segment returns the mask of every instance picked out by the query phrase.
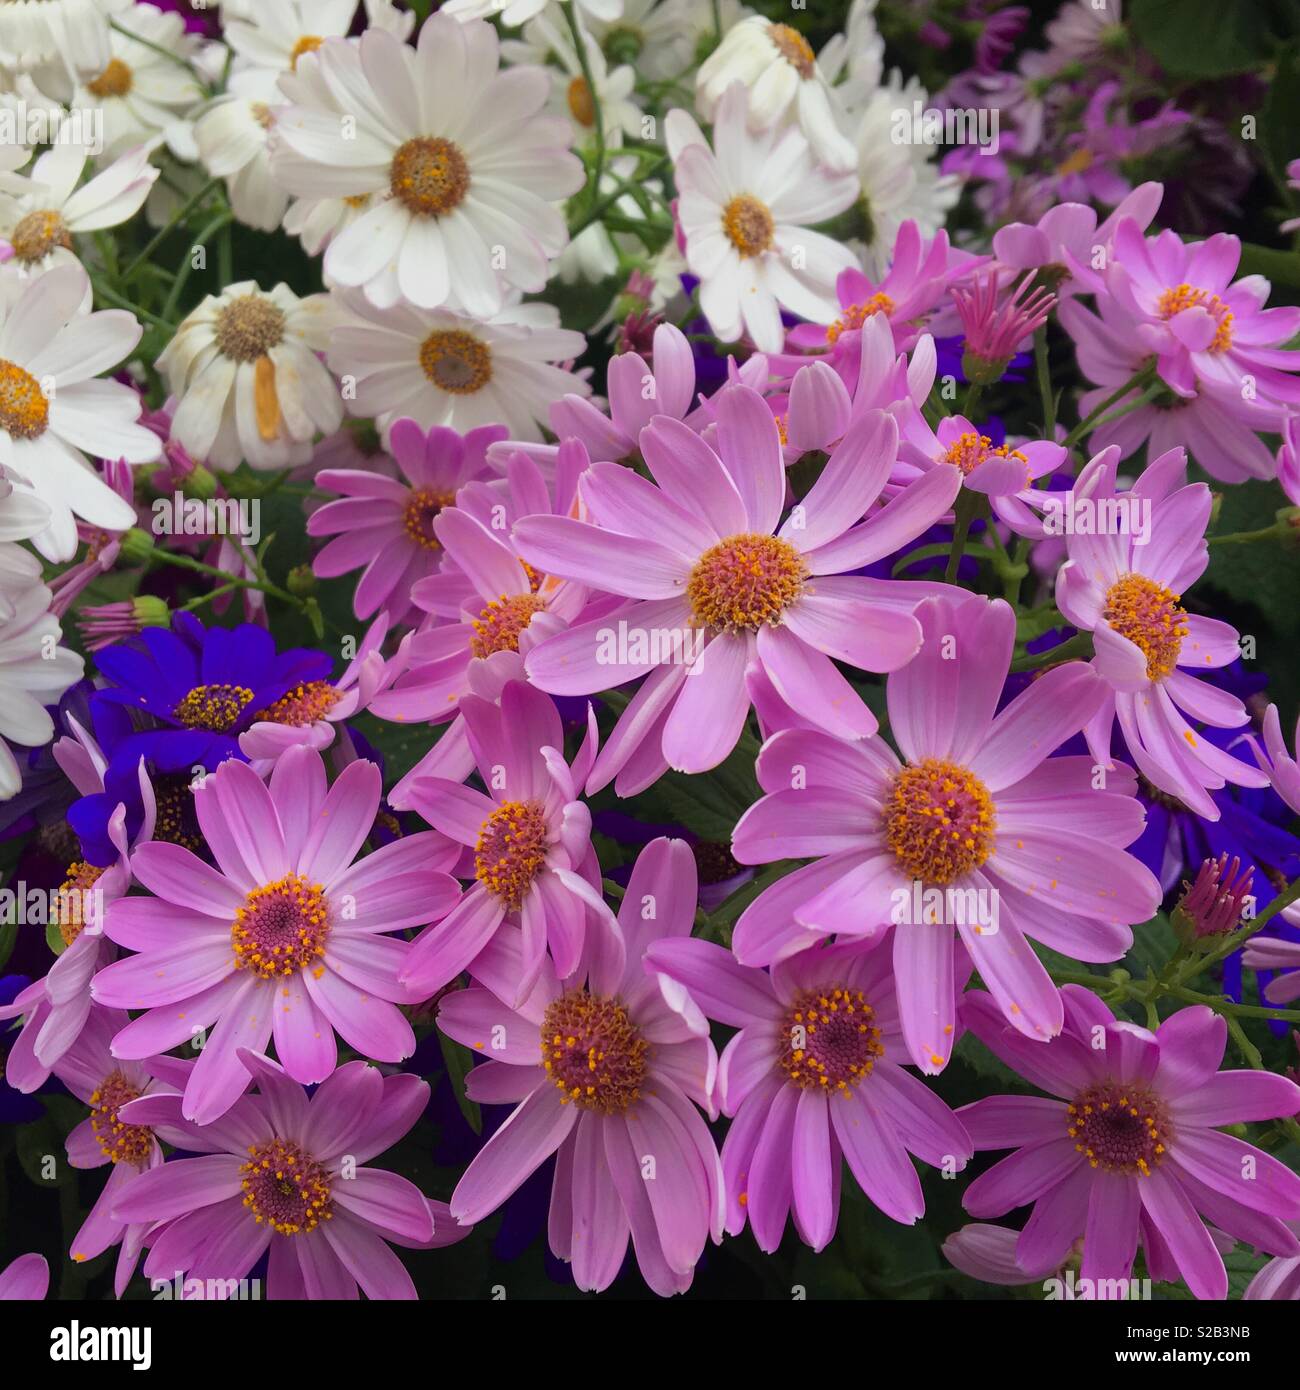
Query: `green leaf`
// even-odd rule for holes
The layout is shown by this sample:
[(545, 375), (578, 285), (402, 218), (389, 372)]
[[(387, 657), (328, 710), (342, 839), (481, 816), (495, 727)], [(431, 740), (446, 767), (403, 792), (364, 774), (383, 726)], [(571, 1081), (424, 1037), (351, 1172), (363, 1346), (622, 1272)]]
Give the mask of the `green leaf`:
[(465, 1080), (471, 1068), (472, 1056), (470, 1050), (438, 1030), (438, 1038), (445, 1067), (459, 1107), (467, 1122), (476, 1134), (482, 1134), (482, 1116), (480, 1106), (466, 1095)]
[(1127, 15), (1132, 32), (1170, 75), (1194, 78), (1217, 77), (1248, 70), (1263, 63), (1269, 57), (1270, 37), (1265, 7), (1256, 0), (1245, 3), (1226, 3), (1222, 0), (1131, 0)]

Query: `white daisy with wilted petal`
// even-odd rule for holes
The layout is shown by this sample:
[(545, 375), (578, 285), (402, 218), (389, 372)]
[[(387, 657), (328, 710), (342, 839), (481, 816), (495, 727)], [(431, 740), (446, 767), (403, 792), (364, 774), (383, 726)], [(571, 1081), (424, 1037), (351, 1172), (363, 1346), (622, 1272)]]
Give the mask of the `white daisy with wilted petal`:
[(136, 391), (116, 381), (95, 379), (127, 358), (139, 342), (142, 330), (132, 313), (118, 310), (86, 313), (91, 287), (82, 266), (69, 262), (23, 283), (0, 302), (0, 462), (9, 478), (30, 491), (50, 510), (49, 522), (32, 540), (45, 558), (58, 563), (73, 559), (77, 546), (76, 517), (110, 531), (122, 531), (136, 523), (135, 509), (105, 482), (89, 463), (85, 454), (136, 464), (158, 460), (162, 445), (156, 434), (137, 423), (142, 406)]
[(338, 389), (316, 353), (323, 351), (334, 314), (328, 296), (314, 295), (301, 300), (283, 283), (264, 293), (252, 280), (231, 285), (218, 296), (207, 296), (182, 323), (157, 364), (178, 402), (170, 434), (192, 457), (220, 470), (234, 469), (243, 459), (256, 469), (281, 469), (307, 462), (317, 433), (329, 434), (339, 427), (343, 412)]
[(425, 309), (448, 306), (485, 319), (501, 311), (507, 288), (536, 292), (546, 285), (549, 261), (565, 247), (568, 231), (558, 203), (583, 185), (583, 164), (567, 150), (568, 122), (539, 114), (547, 102), (549, 79), (538, 67), (499, 69), (498, 39), (492, 27), (477, 20), (463, 25), (441, 11), (424, 23), (415, 49), (382, 31), (370, 29), (356, 42), (328, 39), (281, 82), (291, 104), (277, 114), (271, 161), (276, 178), (288, 192), (307, 197), (381, 195), (375, 206), (329, 243), (323, 267), (334, 284), (363, 288), (371, 302), (383, 308), (404, 299)]
[(754, 131), (770, 130), (782, 124), (790, 109), (818, 159), (837, 173), (853, 170), (857, 153), (843, 131), (843, 114), (807, 40), (794, 27), (755, 14), (740, 21), (726, 33), (720, 45), (701, 66), (697, 74), (696, 105), (703, 119), (711, 121), (724, 94), (737, 81), (749, 90), (748, 121)]
[(159, 172), (148, 163), (148, 152), (143, 146), (128, 151), (83, 185), (78, 185), (90, 153), (86, 147), (71, 143), (56, 143), (36, 160), (29, 175), (7, 175), (4, 186), (11, 191), (0, 197), (0, 235), (13, 246), (13, 265), (23, 274), (39, 274), (59, 260), (72, 260), (72, 236), (118, 226), (133, 217), (143, 205)]
[(513, 438), (537, 440), (551, 405), (566, 394), (589, 395), (589, 385), (559, 363), (578, 357), (587, 347), (584, 334), (560, 327), (558, 309), (543, 303), (513, 304), (488, 320), (473, 320), (445, 309), (425, 310), (401, 303), (381, 310), (356, 291), (337, 296), (346, 311), (330, 338), (329, 366), (342, 381), (350, 413), (365, 418), (374, 417), (385, 434), (395, 420), (407, 415), (425, 429), (446, 425), (461, 433), (488, 424), (505, 423)]
[(716, 112), (712, 150), (689, 114), (675, 109), (665, 119), (665, 136), (675, 164), (679, 194), (677, 213), (686, 244), (685, 255), (690, 271), (700, 279), (700, 306), (718, 338), (730, 343), (746, 332), (760, 352), (779, 352), (784, 342), (781, 308), (815, 322), (829, 322), (839, 314), (835, 280), (841, 271), (857, 265), (853, 254), (844, 246), (808, 227), (837, 215), (851, 204), (859, 187), (854, 175), (834, 175), (815, 162), (807, 141), (796, 127), (754, 134), (747, 127), (746, 89), (738, 82), (725, 93)]

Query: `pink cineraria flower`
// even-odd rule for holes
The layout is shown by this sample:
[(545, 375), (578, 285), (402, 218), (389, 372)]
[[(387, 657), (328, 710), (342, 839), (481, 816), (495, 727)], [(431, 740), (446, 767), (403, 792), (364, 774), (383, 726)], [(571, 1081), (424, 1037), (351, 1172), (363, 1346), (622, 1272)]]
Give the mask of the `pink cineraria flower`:
[(549, 1226), (551, 1251), (572, 1264), (575, 1282), (586, 1291), (608, 1288), (623, 1265), (630, 1236), (642, 1277), (662, 1297), (685, 1291), (709, 1237), (720, 1243), (724, 1229), (723, 1176), (714, 1141), (696, 1106), (716, 1115), (710, 1100), (717, 1064), (706, 1018), (677, 986), (647, 973), (642, 960), (652, 942), (688, 936), (696, 909), (696, 870), (690, 850), (682, 841), (660, 838), (645, 847), (635, 865), (617, 917), (599, 937), (587, 968), (565, 981), (547, 959), (533, 989), (520, 1000), (519, 979), (527, 973), (525, 943), (513, 927), (498, 933), (472, 966), (476, 985), (444, 996), (437, 1021), (443, 1032), (488, 1057), (469, 1073), (466, 1093), (476, 1101), (517, 1106), (462, 1175), (450, 1202), (452, 1216), (465, 1223), (481, 1220), (501, 1205), (553, 1153), (556, 1157)]
[(439, 425), (425, 431), (412, 419), (400, 419), (391, 428), (388, 447), (403, 476), (398, 480), (370, 471), (325, 469), (316, 474), (315, 484), (323, 490), (342, 494), (342, 499), (322, 505), (308, 520), (308, 535), (333, 537), (314, 559), (313, 568), (318, 577), (331, 578), (365, 567), (355, 587), (353, 605), (357, 618), (365, 619), (386, 608), (394, 624), (404, 622), (410, 611), (409, 593), (415, 582), (438, 569), (443, 553), (432, 525), (442, 510), (453, 505), (460, 486), (486, 472), (486, 448), (506, 434), (503, 426), (485, 426), (462, 435)]
[(1300, 508), (1300, 415), (1294, 415), (1288, 412), (1282, 426), (1282, 443), (1277, 456), (1277, 478), (1289, 501)]
[(952, 295), (964, 337), (963, 370), (971, 381), (984, 385), (999, 381), (1014, 354), (1047, 320), (1056, 302), (1056, 296), (1044, 286), (1033, 287), (1034, 276), (1027, 272), (1008, 295), (1002, 297), (996, 271), (990, 271), (965, 286), (953, 286)]
[[(1190, 398), (1169, 391), (1145, 404), (1138, 404), (1143, 393), (1139, 387), (1115, 402), (1112, 419), (1102, 423), (1089, 435), (1089, 447), (1094, 454), (1114, 445), (1126, 459), (1146, 444), (1148, 460), (1183, 446), (1210, 475), (1224, 483), (1274, 477), (1279, 467), (1259, 435), (1279, 431), (1282, 411), (1263, 401), (1213, 394), (1199, 382)], [(1096, 315), (1074, 300), (1061, 305), (1057, 319), (1074, 341), (1080, 372), (1097, 386), (1079, 396), (1079, 411), (1085, 418), (1151, 360), (1150, 351), (1138, 333), (1139, 323), (1110, 296), (1098, 295)]]
[(231, 1285), (246, 1278), (261, 1257), (268, 1252), (267, 1295), (272, 1300), (350, 1300), (363, 1291), (369, 1299), (415, 1300), (417, 1295), (407, 1270), (388, 1245), (424, 1249), (452, 1244), (468, 1233), (451, 1220), (445, 1204), (427, 1199), (406, 1177), (367, 1165), (410, 1131), (425, 1109), (430, 1089), (422, 1079), (408, 1074), (387, 1075), (358, 1060), (330, 1072), (311, 1097), (269, 1058), (240, 1047), (238, 1065), (257, 1082), (258, 1094), (246, 1094), (222, 1117), (201, 1126), (184, 1117), (179, 1096), (155, 1094), (128, 1103), (119, 1116), (127, 1123), (177, 1131), (177, 1145), (201, 1157), (175, 1158), (138, 1176), (119, 1193), (112, 1212), (117, 1220), (156, 1225), (143, 1271), (148, 1278), (172, 1281), (181, 1273), (202, 1297), (229, 1298)]
[(1176, 394), (1190, 399), (1200, 387), (1223, 403), (1256, 398), (1279, 407), (1300, 400), (1300, 353), (1280, 349), (1300, 331), (1300, 306), (1263, 308), (1270, 286), (1262, 276), (1254, 275), (1233, 281), (1242, 248), (1238, 238), (1221, 232), (1199, 243), (1185, 244), (1173, 230), (1145, 239), (1135, 220), (1123, 219), (1115, 231), (1114, 257), (1105, 274), (1106, 289), (1139, 324), (1138, 337), (1154, 356), (1158, 373)]
[(1241, 655), (1237, 633), (1228, 623), (1187, 612), (1180, 597), (1203, 573), (1209, 561), (1205, 534), (1213, 501), (1205, 483), (1186, 484), (1186, 454), (1177, 448), (1154, 460), (1126, 495), (1116, 491), (1117, 449), (1111, 447), (1090, 461), (1072, 491), (1074, 510), (1083, 502), (1105, 516), (1103, 509), (1145, 508), (1149, 523), (1097, 528), (1072, 527), (1066, 538), (1069, 558), (1056, 577), (1056, 601), (1067, 620), (1080, 630), (1093, 632), (1096, 653), (1092, 664), (1111, 689), (1085, 730), (1094, 757), (1105, 766), (1110, 764), (1111, 730), (1117, 719), (1138, 770), (1153, 784), (1210, 821), (1221, 814), (1210, 793), (1230, 781), (1243, 786), (1266, 786), (1267, 776), (1197, 735), (1184, 716), (1220, 729), (1247, 724), (1249, 714), (1239, 698), (1190, 674), (1223, 667)]
[[(1126, 848), (1143, 832), (1144, 816), (1133, 776), (1117, 768), (1106, 791), (1095, 790), (1091, 758), (1049, 756), (1084, 726), (1102, 698), (1104, 685), (1083, 662), (1051, 668), (996, 714), (1014, 644), (1016, 615), (1007, 603), (969, 596), (926, 600), (916, 609), (925, 637), (919, 654), (886, 682), (890, 727), (903, 759), (877, 738), (846, 745), (820, 732), (787, 730), (766, 742), (755, 770), (766, 794), (740, 819), (733, 837), (733, 854), (743, 864), (816, 857), (765, 890), (740, 916), (732, 944), (742, 964), (761, 965), (785, 959), (835, 932), (841, 940), (876, 936), (894, 923), (892, 952), (903, 1034), (914, 1062), (929, 1074), (946, 1067), (955, 1039), (954, 988), (970, 961), (1013, 1026), (1038, 1042), (1058, 1034), (1063, 1019), (1059, 994), (1025, 936), (1077, 960), (1106, 961), (1121, 957), (1132, 943), (1131, 923), (1149, 921), (1161, 899), (1159, 882)], [(954, 927), (965, 950), (957, 953)]]
[(868, 1198), (890, 1218), (911, 1226), (924, 1212), (924, 1197), (910, 1154), (950, 1172), (963, 1167), (973, 1151), (962, 1125), (939, 1097), (899, 1063), (908, 1063), (888, 952), (871, 942), (815, 947), (774, 965), (771, 973), (739, 964), (730, 952), (711, 942), (682, 936), (651, 943), (645, 965), (677, 982), (709, 1017), (738, 1030), (720, 1056), (717, 1091), (723, 1114), (733, 1118), (722, 1151), (728, 1233), (738, 1235), (748, 1221), (762, 1250), (776, 1251), (791, 1213), (801, 1240), (819, 1252), (834, 1237), (839, 1208), (840, 1164), (843, 1159)]
[(966, 1191), (963, 1205), (980, 1220), (1032, 1203), (1034, 1208), (1017, 1242), (1016, 1260), (1028, 1269), (1062, 1263), (1079, 1237), (1083, 1238), (1082, 1276), (1091, 1279), (1127, 1279), (1140, 1239), (1154, 1280), (1183, 1279), (1198, 1298), (1224, 1299), (1229, 1285), (1223, 1262), (1208, 1223), (1272, 1255), (1297, 1255), (1300, 1245), (1285, 1223), (1300, 1218), (1300, 1179), (1275, 1158), (1221, 1131), (1221, 1127), (1293, 1115), (1300, 1107), (1300, 1088), (1284, 1077), (1262, 1071), (1219, 1071), (1227, 1035), (1226, 1021), (1204, 1006), (1185, 1007), (1153, 1031), (1116, 1018), (1092, 991), (1067, 984), (1065, 1031), (1045, 1045), (1027, 1040), (1007, 1023), (990, 997), (975, 991), (963, 1000), (963, 1022), (999, 1059), (1053, 1097), (993, 1096), (958, 1110), (978, 1150), (1013, 1148), (1017, 1151), (977, 1178)]
[(48, 1263), (44, 1256), (37, 1253), (31, 1253), (18, 1257), (0, 1271), (0, 1301), (43, 1301), (48, 1293), (50, 1274)]
[(848, 573), (891, 553), (929, 527), (950, 506), (960, 481), (956, 469), (919, 479), (883, 509), (872, 510), (888, 479), (897, 448), (897, 425), (881, 411), (867, 412), (848, 432), (818, 480), (782, 523), (786, 486), (778, 428), (766, 403), (752, 388), (734, 384), (719, 394), (714, 448), (679, 422), (660, 417), (641, 433), (642, 452), (658, 486), (615, 464), (594, 464), (580, 483), (591, 521), (534, 515), (514, 527), (521, 553), (534, 564), (631, 600), (615, 612), (575, 626), (535, 648), (525, 663), (532, 682), (557, 694), (591, 693), (649, 675), (626, 709), (594, 769), (591, 791), (617, 776), (620, 796), (642, 790), (670, 766), (693, 773), (714, 768), (736, 747), (750, 707), (747, 673), (762, 669), (785, 700), (826, 730), (846, 738), (862, 738), (877, 729), (875, 717), (833, 663), (838, 660), (867, 671), (894, 671), (913, 657), (919, 640), (910, 590)]
[(599, 949), (597, 928), (609, 923), (609, 913), (599, 893), (600, 870), (590, 838), (591, 815), (579, 796), (597, 751), (595, 716), (589, 706), (586, 738), (571, 767), (563, 758), (563, 727), (552, 699), (522, 681), (511, 681), (502, 689), (499, 706), (470, 695), (460, 702), (471, 746), (488, 795), (441, 777), (424, 777), (411, 782), (407, 802), (438, 830), (473, 853), (475, 885), (440, 923), (418, 936), (398, 980), (422, 1001), (470, 967), (505, 923), (522, 927), (523, 970), (520, 995), (526, 994), (541, 971), (548, 947), (562, 978), (581, 967), (585, 950)]
[[(1254, 1277), (1243, 1293), (1242, 1298), (1247, 1301), (1300, 1301), (1300, 1255), (1283, 1255), (1271, 1259)], [(1290, 1222), (1289, 1226), (1293, 1233), (1300, 1229), (1300, 1222)]]
[(126, 897), (111, 905), (104, 930), (114, 942), (139, 953), (102, 969), (91, 986), (96, 1000), (110, 1007), (145, 1010), (113, 1039), (114, 1055), (127, 1060), (164, 1052), (211, 1028), (185, 1089), (184, 1116), (204, 1125), (226, 1113), (249, 1084), (238, 1053), (249, 1044), (263, 1050), (273, 1034), (278, 1054), (291, 1077), (318, 1083), (336, 1067), (335, 1031), (356, 1051), (386, 1062), (399, 1062), (414, 1052), (414, 1032), (397, 1005), (412, 999), (396, 981), (411, 946), (388, 933), (427, 923), (453, 906), (459, 887), (443, 869), (454, 864), (457, 851), (440, 836), (428, 832), (403, 838), (352, 864), (373, 824), (382, 789), (379, 768), (364, 759), (352, 762), (327, 791), (324, 763), (314, 749), (298, 746), (280, 756), (267, 787), (248, 764), (228, 759), (194, 791), (195, 812), (215, 868), (178, 844), (150, 843), (136, 849), (131, 870), (153, 897)]

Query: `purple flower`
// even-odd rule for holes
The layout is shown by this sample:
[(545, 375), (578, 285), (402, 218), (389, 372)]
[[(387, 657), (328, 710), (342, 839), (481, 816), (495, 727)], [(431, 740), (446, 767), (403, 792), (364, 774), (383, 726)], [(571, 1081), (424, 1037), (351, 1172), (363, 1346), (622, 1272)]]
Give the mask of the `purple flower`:
[(43, 1301), (48, 1291), (50, 1273), (48, 1263), (44, 1257), (36, 1252), (18, 1257), (0, 1271), (0, 1301)]

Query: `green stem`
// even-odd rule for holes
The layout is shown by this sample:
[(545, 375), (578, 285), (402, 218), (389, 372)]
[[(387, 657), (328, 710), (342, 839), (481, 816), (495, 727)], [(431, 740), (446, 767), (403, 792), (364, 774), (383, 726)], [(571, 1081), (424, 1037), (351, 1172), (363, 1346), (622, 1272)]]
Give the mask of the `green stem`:
[[(173, 319), (194, 264), (192, 246), (190, 255), (184, 259), (182, 266), (168, 295), (163, 311), (165, 318)], [(205, 246), (212, 236), (224, 228), (228, 228), (233, 215), (228, 208), (216, 215), (212, 220), (200, 233), (193, 246)], [(221, 275), (222, 285), (230, 282), (227, 272)]]
[(1010, 672), (1021, 673), (1035, 670), (1077, 657), (1090, 658), (1092, 654), (1092, 641), (1090, 633), (1077, 633), (1065, 642), (1039, 653), (1028, 653), (1011, 661)]
[(179, 553), (156, 548), (151, 553), (151, 558), (171, 565), (188, 569), (220, 579), (227, 587), (259, 590), (298, 607), (303, 606), (300, 598), (277, 586), (267, 582), (251, 581)]
[[(971, 522), (979, 515), (984, 496), (964, 487), (959, 493), (955, 505), (955, 529), (944, 580), (950, 584), (955, 581), (962, 556), (965, 550)], [(972, 398), (968, 392), (968, 401)]]
[(213, 192), (221, 187), (222, 179), (212, 178), (201, 187), (172, 217), (166, 225), (160, 229), (124, 272), (120, 282), (125, 285), (130, 282), (139, 269), (150, 260), (157, 249), (176, 228)]
[(1039, 327), (1035, 333), (1035, 356), (1037, 380), (1043, 412), (1043, 435), (1046, 440), (1053, 441), (1055, 434), (1055, 400), (1051, 388), (1046, 329), (1045, 325)]
[(1235, 544), (1247, 544), (1265, 540), (1279, 539), (1283, 532), (1282, 528), (1275, 522), (1272, 526), (1258, 530), (1232, 533), (1209, 537), (1208, 544), (1212, 545)]
[(591, 184), (594, 195), (598, 198), (601, 186), (605, 160), (605, 137), (603, 113), (591, 68), (584, 35), (577, 18), (574, 0), (564, 0), (561, 6), (592, 105), (594, 117), (595, 161)]
[(1225, 959), (1260, 931), (1275, 916), (1300, 898), (1300, 877), (1296, 878), (1262, 910), (1258, 916), (1237, 931), (1225, 937), (1213, 951), (1192, 960), (1175, 975), (1173, 985), (1182, 986), (1213, 965)]
[(1108, 410), (1135, 389), (1139, 390), (1144, 388), (1154, 375), (1155, 368), (1153, 363), (1149, 363), (1138, 370), (1122, 385), (1112, 393), (1074, 427), (1066, 437), (1064, 444), (1067, 450), (1074, 447), (1083, 437), (1091, 431)]

